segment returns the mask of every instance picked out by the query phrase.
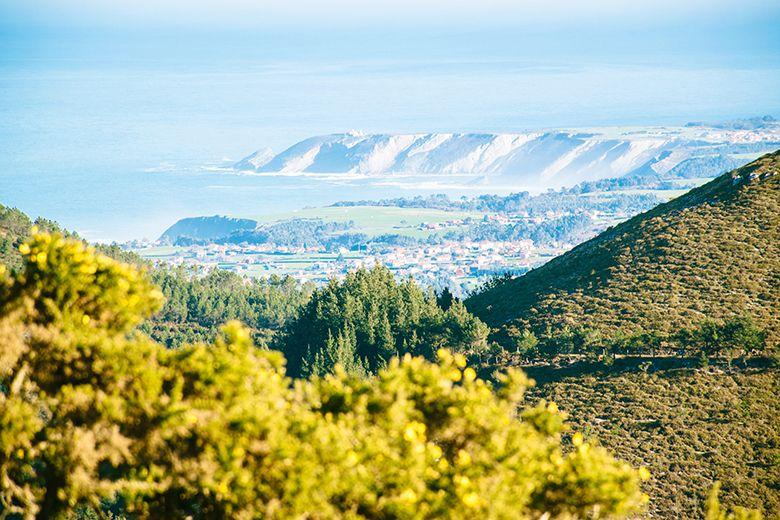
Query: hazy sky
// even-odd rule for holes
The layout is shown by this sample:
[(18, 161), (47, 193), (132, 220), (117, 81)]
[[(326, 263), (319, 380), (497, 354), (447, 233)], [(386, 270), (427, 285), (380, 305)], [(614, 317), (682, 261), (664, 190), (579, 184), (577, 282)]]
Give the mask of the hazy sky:
[[(252, 214), (333, 202), (346, 196), (341, 186), (309, 186), (293, 180), (268, 185), (261, 179), (225, 175), (211, 170), (268, 145), (278, 151), (309, 136), (357, 129), (368, 132), (511, 132), (529, 129), (624, 125), (683, 124), (688, 121), (717, 121), (768, 114), (780, 117), (780, 1), (776, 0), (391, 0), (0, 0), (0, 202), (53, 219), (93, 240), (155, 236), (180, 217), (208, 214)], [(375, 192), (350, 192), (359, 199), (404, 195), (382, 187)]]
[(273, 47), (280, 59), (310, 57), (312, 53), (325, 56), (381, 58), (405, 60), (441, 58), (489, 60), (506, 58), (543, 59), (556, 58), (639, 63), (648, 60), (722, 65), (775, 66), (780, 62), (780, 3), (776, 0), (630, 0), (328, 0), (3, 0), (0, 4), (0, 59), (56, 57), (71, 59), (83, 58), (79, 45), (87, 40), (89, 52), (110, 52), (122, 57), (129, 47), (136, 58), (148, 49), (148, 55), (161, 60), (229, 58), (231, 54), (247, 58)]
[(256, 0), (5, 0), (2, 7), (4, 21), (11, 24), (82, 25), (192, 25), (258, 27), (285, 26), (289, 27), (333, 25), (341, 27), (365, 24), (376, 25), (430, 26), (445, 25), (508, 25), (533, 26), (540, 23), (557, 25), (623, 23), (634, 25), (656, 24), (665, 25), (681, 21), (690, 21), (731, 24), (777, 18), (780, 6), (776, 0), (662, 0), (643, 1), (611, 0), (474, 0), (470, 1), (456, 0)]

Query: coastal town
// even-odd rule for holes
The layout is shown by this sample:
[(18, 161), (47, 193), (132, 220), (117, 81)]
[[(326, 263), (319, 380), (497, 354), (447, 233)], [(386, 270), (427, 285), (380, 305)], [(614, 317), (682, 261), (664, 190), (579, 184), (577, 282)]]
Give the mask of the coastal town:
[(342, 247), (335, 251), (326, 251), (319, 248), (290, 247), (267, 244), (213, 244), (182, 246), (160, 246), (135, 249), (149, 260), (160, 261), (176, 266), (195, 266), (206, 270), (216, 268), (230, 270), (250, 277), (291, 276), (301, 281), (311, 281), (321, 285), (332, 278), (340, 278), (359, 267), (370, 267), (377, 263), (387, 266), (400, 278), (411, 277), (423, 285), (438, 288), (447, 286), (456, 293), (463, 295), (491, 276), (508, 273), (521, 274), (568, 249), (567, 244), (554, 248), (538, 248), (530, 239), (515, 241), (445, 241), (439, 244), (387, 245), (371, 245), (350, 249)]
[(183, 219), (173, 225), (156, 241), (131, 241), (122, 246), (152, 262), (185, 267), (205, 272), (212, 269), (229, 270), (250, 278), (286, 276), (320, 285), (345, 276), (349, 271), (378, 264), (386, 266), (400, 279), (411, 277), (421, 285), (439, 290), (446, 287), (457, 296), (465, 296), (493, 276), (520, 275), (560, 254), (597, 233), (628, 218), (657, 199), (644, 195), (627, 205), (618, 203), (625, 195), (610, 194), (606, 203), (595, 197), (578, 196), (567, 209), (518, 210), (497, 212), (442, 210), (423, 208), (363, 206), (341, 206), (311, 209), (295, 212), (286, 217), (265, 222), (216, 216)]
[(491, 278), (508, 274), (519, 275), (550, 260), (604, 230), (685, 190), (679, 189), (613, 190), (572, 194), (564, 190), (533, 195), (522, 193), (478, 199), (449, 200), (446, 196), (432, 196), (425, 199), (347, 202), (324, 207), (295, 210), (286, 214), (243, 218), (216, 215), (184, 218), (167, 228), (156, 241), (130, 241), (122, 246), (152, 262), (184, 267), (202, 272), (214, 269), (228, 270), (249, 278), (286, 277), (321, 285), (359, 268), (385, 265), (400, 279), (411, 277), (421, 285), (439, 290), (446, 287), (457, 296), (465, 296)]

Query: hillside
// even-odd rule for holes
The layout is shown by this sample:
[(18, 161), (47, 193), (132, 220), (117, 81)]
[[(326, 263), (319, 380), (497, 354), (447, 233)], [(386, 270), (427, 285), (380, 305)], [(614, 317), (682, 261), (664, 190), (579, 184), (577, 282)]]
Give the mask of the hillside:
[(76, 236), (71, 233), (62, 230), (56, 222), (39, 217), (33, 221), (28, 215), (18, 209), (0, 204), (0, 264), (13, 271), (22, 268), (22, 258), (18, 248), (27, 237), (33, 225), (37, 226), (40, 230), (62, 232), (69, 236)]
[(668, 332), (709, 318), (720, 319), (747, 315), (768, 331), (769, 344), (776, 344), (780, 333), (780, 204), (780, 150), (717, 178), (682, 196), (618, 225), (521, 277), (498, 284), (468, 299), (467, 308), (494, 328), (512, 322), (539, 332), (547, 327), (587, 327), (609, 334), (620, 329), (627, 333), (646, 331)]
[(235, 232), (248, 231), (252, 230), (257, 226), (257, 222), (253, 220), (227, 217), (214, 215), (216, 216), (209, 216), (186, 218), (181, 219), (164, 231), (159, 240), (164, 242), (175, 243), (178, 238), (187, 237), (200, 240), (208, 240), (223, 237)]
[(643, 128), (599, 128), (572, 130), (532, 131), (508, 134), (433, 133), (429, 134), (364, 134), (356, 132), (310, 137), (275, 155), (266, 149), (251, 154), (234, 165), (235, 170), (269, 173), (331, 173), (377, 176), (398, 174), (471, 176), (483, 182), (548, 187), (571, 185), (580, 182), (627, 175), (715, 176), (736, 165), (746, 164), (749, 156), (775, 149), (780, 143), (780, 125), (770, 120), (764, 126), (747, 129), (718, 128), (707, 126)]
[(724, 372), (720, 370), (663, 369), (647, 373), (606, 371), (600, 374), (573, 376), (541, 384), (531, 392), (530, 399), (546, 398), (553, 401), (569, 415), (573, 428), (634, 465), (648, 467), (652, 476), (644, 488), (650, 496), (649, 516), (660, 518), (702, 518), (702, 511), (708, 491), (715, 480), (722, 482), (722, 499), (726, 505), (763, 509), (766, 518), (776, 518), (780, 513), (780, 435), (777, 428), (780, 418), (776, 400), (780, 387), (780, 371), (766, 367)]
[(4, 265), (12, 269), (18, 269), (22, 264), (21, 256), (18, 252), (18, 247), (26, 236), (32, 223), (28, 217), (24, 213), (17, 209), (4, 206), (0, 203), (0, 265)]

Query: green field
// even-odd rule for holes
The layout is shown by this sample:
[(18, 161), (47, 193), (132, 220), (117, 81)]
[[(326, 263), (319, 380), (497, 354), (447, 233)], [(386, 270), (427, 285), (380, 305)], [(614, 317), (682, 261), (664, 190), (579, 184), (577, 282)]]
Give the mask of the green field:
[(176, 246), (169, 246), (156, 246), (139, 249), (133, 251), (148, 259), (163, 259), (169, 257), (178, 252), (187, 249), (186, 247)]
[(353, 221), (355, 226), (351, 231), (364, 233), (370, 236), (386, 234), (400, 234), (415, 237), (421, 237), (429, 235), (432, 231), (416, 229), (421, 224), (438, 224), (453, 220), (460, 220), (468, 217), (482, 218), (485, 213), (477, 212), (435, 210), (437, 209), (366, 206), (309, 208), (282, 213), (247, 217), (262, 223), (272, 223), (296, 218), (321, 219), (325, 221), (342, 222)]

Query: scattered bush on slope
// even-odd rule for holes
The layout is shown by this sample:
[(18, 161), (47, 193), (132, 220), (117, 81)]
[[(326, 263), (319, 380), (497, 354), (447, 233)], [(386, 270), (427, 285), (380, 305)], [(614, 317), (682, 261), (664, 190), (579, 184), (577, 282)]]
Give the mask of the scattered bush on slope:
[(660, 518), (702, 518), (708, 492), (714, 480), (722, 483), (721, 495), (727, 505), (762, 509), (768, 518), (776, 518), (780, 513), (780, 411), (776, 399), (780, 392), (780, 370), (776, 368), (754, 368), (739, 371), (672, 369), (648, 373), (611, 373), (607, 370), (598, 375), (569, 377), (539, 385), (529, 393), (531, 402), (541, 398), (552, 400), (569, 413), (571, 422), (590, 440), (599, 443), (637, 466), (648, 466), (652, 475), (646, 487), (651, 499), (648, 513)]

